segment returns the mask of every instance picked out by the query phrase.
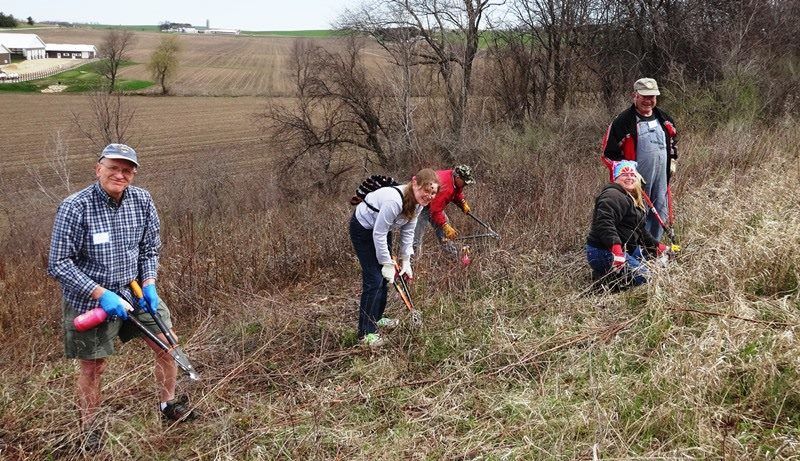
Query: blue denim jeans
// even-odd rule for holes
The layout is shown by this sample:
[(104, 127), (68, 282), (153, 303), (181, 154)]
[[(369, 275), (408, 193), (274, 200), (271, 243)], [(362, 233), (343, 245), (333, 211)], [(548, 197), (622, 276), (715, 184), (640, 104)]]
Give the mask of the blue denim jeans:
[[(649, 271), (644, 263), (644, 257), (640, 247), (636, 246), (632, 251), (625, 254), (626, 263), (621, 272), (625, 284), (636, 286), (646, 283), (649, 277)], [(599, 280), (612, 272), (613, 254), (609, 249), (598, 248), (590, 245), (586, 245), (586, 254), (588, 262), (592, 270), (592, 276), (593, 280)]]
[[(349, 224), (349, 230), (350, 238), (362, 269), (362, 290), (359, 307), (358, 337), (362, 338), (367, 334), (377, 332), (376, 322), (381, 319), (385, 310), (387, 301), (387, 288), (388, 284), (381, 274), (382, 265), (378, 262), (371, 229), (365, 229), (353, 215)], [(387, 241), (390, 251), (392, 247), (392, 236), (390, 232), (387, 236)]]
[(415, 233), (413, 243), (415, 254), (421, 255), (421, 247), (426, 227), (429, 225), (434, 228), (435, 234), (445, 253), (458, 259), (459, 255), (457, 246), (451, 241), (446, 241), (445, 239), (444, 232), (442, 228), (434, 225), (430, 218), (429, 208), (426, 205), (423, 209), (418, 218), (417, 224), (415, 228)]
[(413, 245), (416, 252), (421, 246), (422, 242), (427, 226), (429, 225), (434, 228), (437, 239), (441, 242), (444, 238), (444, 233), (442, 229), (434, 225), (430, 220), (429, 208), (425, 206), (418, 217), (417, 225), (416, 223)]

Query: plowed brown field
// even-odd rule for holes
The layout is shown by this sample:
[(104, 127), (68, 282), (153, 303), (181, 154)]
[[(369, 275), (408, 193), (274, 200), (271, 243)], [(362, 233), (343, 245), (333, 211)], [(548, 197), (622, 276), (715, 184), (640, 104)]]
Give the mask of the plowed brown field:
[[(170, 88), (175, 95), (187, 95), (240, 96), (244, 95), (289, 96), (292, 91), (289, 62), (294, 44), (301, 38), (285, 37), (213, 36), (199, 35), (178, 35), (182, 47), (178, 74)], [(150, 32), (135, 32), (136, 40), (129, 58), (139, 64), (124, 68), (121, 74), (124, 78), (150, 80), (146, 65), (151, 54), (165, 34)], [(36, 33), (47, 43), (77, 43), (100, 45), (107, 30), (57, 28), (40, 30)], [(315, 38), (314, 41), (332, 49), (343, 46), (341, 39), (325, 39)], [(374, 58), (379, 51), (375, 50), (366, 56)]]
[[(292, 104), (289, 60), (296, 38), (181, 35), (181, 68), (174, 89), (178, 96), (154, 97), (138, 95), (126, 96), (126, 101), (136, 109), (130, 144), (140, 153), (142, 172), (136, 182), (147, 187), (166, 187), (189, 168), (191, 162), (209, 163), (209, 171), (224, 174), (258, 175), (275, 153), (265, 150), (257, 123), (257, 115), (264, 112), (267, 103)], [(36, 178), (48, 188), (58, 188), (59, 178), (48, 164), (53, 158), (53, 138), (58, 133), (68, 149), (67, 168), (71, 174), (72, 189), (93, 180), (93, 166), (98, 152), (75, 127), (71, 113), (77, 113), (86, 123), (89, 119), (89, 97), (79, 94), (40, 94), (0, 93), (0, 198), (5, 197), (7, 208), (32, 210), (38, 206), (32, 203), (42, 198)], [(87, 29), (42, 29), (35, 32), (47, 43), (79, 43), (100, 45), (107, 31)], [(137, 32), (131, 59), (140, 63), (145, 62), (164, 34)], [(123, 75), (128, 78), (150, 79), (143, 63), (124, 68)], [(331, 49), (342, 46), (338, 39), (312, 39)], [(3, 203), (0, 203), (0, 231), (3, 227)], [(377, 53), (366, 55), (378, 62)]]
[[(271, 155), (263, 150), (255, 115), (265, 110), (265, 98), (245, 97), (128, 97), (128, 101), (135, 109), (135, 122), (130, 131), (148, 179), (152, 180), (178, 173), (191, 161), (217, 159), (219, 169), (229, 171), (247, 171), (250, 165)], [(88, 98), (82, 95), (0, 94), (0, 118), (3, 128), (0, 132), (0, 185), (7, 190), (26, 190), (35, 188), (30, 172), (31, 168), (40, 170), (46, 176), (53, 176), (47, 165), (48, 158), (52, 158), (52, 138), (58, 131), (68, 148), (68, 164), (73, 173), (81, 173), (74, 181), (82, 182), (91, 180), (91, 166), (96, 159), (97, 152), (74, 126), (70, 113), (74, 112), (88, 122)]]

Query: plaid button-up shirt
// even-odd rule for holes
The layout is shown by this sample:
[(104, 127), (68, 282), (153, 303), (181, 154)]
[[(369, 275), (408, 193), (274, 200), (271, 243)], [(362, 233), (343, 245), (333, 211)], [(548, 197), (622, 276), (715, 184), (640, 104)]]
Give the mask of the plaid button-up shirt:
[(54, 224), (49, 255), (48, 274), (56, 278), (61, 284), (65, 301), (80, 314), (98, 306), (98, 302), (90, 297), (91, 293), (98, 285), (115, 292), (132, 302), (128, 283), (137, 278), (141, 280), (156, 277), (160, 245), (160, 222), (150, 194), (143, 189), (131, 186), (127, 187), (118, 206), (97, 182), (67, 197), (58, 208)]

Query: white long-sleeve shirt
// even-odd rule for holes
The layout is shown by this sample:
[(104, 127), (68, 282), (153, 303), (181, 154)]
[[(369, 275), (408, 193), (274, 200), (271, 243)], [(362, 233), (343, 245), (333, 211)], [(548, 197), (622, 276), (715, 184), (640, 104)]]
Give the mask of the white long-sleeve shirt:
[[(392, 261), (387, 242), (387, 236), (392, 230), (400, 229), (400, 249), (399, 254), (401, 259), (409, 258), (413, 253), (413, 238), (418, 216), (422, 209), (421, 205), (416, 205), (413, 218), (409, 220), (402, 215), (402, 198), (393, 187), (383, 187), (366, 195), (365, 200), (356, 207), (355, 212), (356, 219), (366, 229), (372, 229), (373, 239), (377, 259), (380, 264), (390, 264)], [(403, 194), (409, 185), (396, 186)], [(369, 208), (366, 203), (380, 211), (376, 212)]]

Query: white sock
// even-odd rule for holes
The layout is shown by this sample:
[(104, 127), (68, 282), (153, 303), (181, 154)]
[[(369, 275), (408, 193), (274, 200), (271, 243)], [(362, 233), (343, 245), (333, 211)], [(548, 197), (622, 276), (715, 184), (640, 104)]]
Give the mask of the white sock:
[(162, 411), (167, 407), (168, 403), (169, 402), (160, 402), (160, 410)]

